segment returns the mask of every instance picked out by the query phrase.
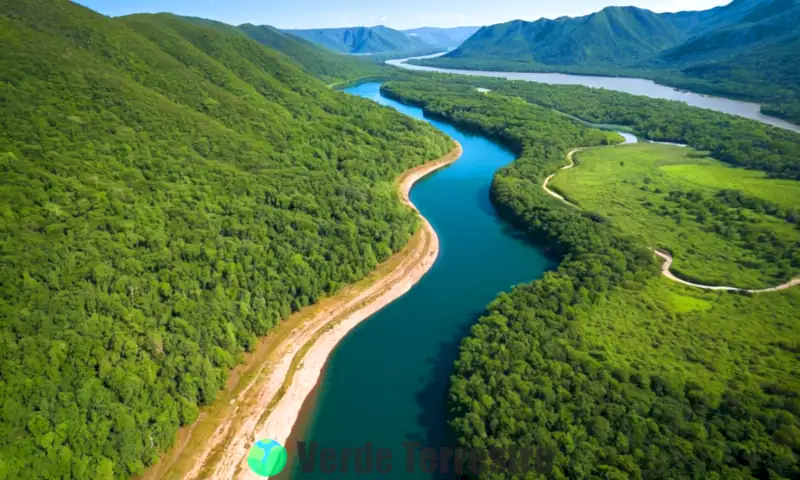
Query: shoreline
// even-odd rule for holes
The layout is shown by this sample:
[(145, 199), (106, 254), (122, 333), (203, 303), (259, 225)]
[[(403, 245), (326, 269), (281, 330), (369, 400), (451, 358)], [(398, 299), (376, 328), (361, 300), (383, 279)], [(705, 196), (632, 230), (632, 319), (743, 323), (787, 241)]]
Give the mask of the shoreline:
[[(456, 142), (456, 147), (441, 158), (416, 167), (402, 174), (396, 182), (401, 201), (418, 213), (421, 225), (404, 249), (394, 254), (365, 279), (344, 289), (336, 295), (291, 316), (311, 317), (294, 321), (298, 324), (275, 340), (267, 358), (255, 358), (240, 370), (258, 369), (246, 376), (252, 377), (246, 385), (238, 385), (242, 372), (237, 368), (231, 374), (232, 389), (243, 387), (218, 398), (218, 422), (206, 418), (205, 408), (196, 422), (204, 420), (214, 425), (204, 425), (201, 430), (207, 433), (206, 439), (192, 438), (195, 423), (181, 429), (175, 446), (160, 459), (166, 466), (153, 465), (142, 478), (256, 478), (244, 464), (250, 446), (256, 439), (271, 438), (283, 444), (291, 433), (307, 397), (315, 388), (330, 354), (347, 333), (375, 313), (410, 290), (434, 264), (439, 252), (439, 242), (435, 231), (409, 199), (410, 190), (416, 182), (457, 160), (462, 154), (461, 145)], [(185, 451), (193, 453), (186, 459)]]

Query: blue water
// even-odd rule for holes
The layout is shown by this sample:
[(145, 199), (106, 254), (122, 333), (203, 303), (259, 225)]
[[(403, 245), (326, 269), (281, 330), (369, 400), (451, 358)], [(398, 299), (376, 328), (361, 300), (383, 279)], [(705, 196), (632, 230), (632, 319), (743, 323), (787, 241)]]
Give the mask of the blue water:
[[(397, 479), (446, 478), (450, 475), (423, 473), (417, 466), (408, 471), (404, 442), (418, 442), (422, 446), (438, 447), (452, 445), (446, 426), (447, 415), (445, 402), (449, 379), (460, 342), (490, 302), (501, 292), (509, 290), (513, 285), (532, 281), (554, 266), (541, 250), (523, 241), (508, 224), (498, 218), (489, 199), (489, 187), (495, 171), (514, 160), (512, 152), (484, 137), (468, 133), (440, 121), (425, 119), (462, 144), (463, 156), (455, 163), (419, 182), (411, 191), (411, 199), (437, 232), (441, 247), (439, 256), (433, 267), (412, 290), (355, 328), (333, 352), (314, 397), (292, 437), (307, 442), (318, 441), (318, 448), (335, 448), (338, 455), (344, 448), (360, 448), (371, 441), (374, 453), (380, 448), (391, 449), (390, 473), (379, 474), (373, 462), (373, 474), (357, 474), (351, 458), (345, 473), (338, 458), (336, 473), (323, 473), (318, 457), (312, 473), (302, 473), (300, 463), (295, 461), (292, 477), (305, 480), (313, 478), (392, 478)], [(370, 83), (347, 89), (348, 93), (370, 99), (418, 119), (424, 119), (421, 110), (379, 96), (379, 83)], [(287, 446), (291, 457), (297, 458), (296, 443)]]

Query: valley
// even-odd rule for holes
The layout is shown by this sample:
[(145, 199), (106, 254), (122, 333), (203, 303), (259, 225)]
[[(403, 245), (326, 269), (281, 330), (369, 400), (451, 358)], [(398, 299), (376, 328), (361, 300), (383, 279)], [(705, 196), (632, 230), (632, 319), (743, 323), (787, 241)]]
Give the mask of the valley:
[[(450, 423), (459, 444), (468, 448), (529, 444), (546, 460), (536, 473), (570, 478), (582, 472), (604, 472), (623, 478), (647, 474), (665, 478), (701, 472), (711, 478), (752, 478), (769, 471), (788, 479), (796, 474), (797, 462), (780, 430), (797, 424), (790, 403), (798, 388), (794, 350), (797, 334), (798, 288), (759, 294), (710, 291), (674, 282), (662, 275), (649, 243), (639, 237), (650, 233), (626, 216), (605, 217), (593, 211), (584, 212), (553, 199), (541, 186), (546, 175), (561, 168), (569, 146), (603, 146), (601, 139), (580, 138), (551, 111), (497, 93), (499, 80), (487, 96), (474, 89), (487, 86), (483, 79), (446, 78), (392, 82), (384, 88), (392, 97), (423, 106), (428, 112), (496, 137), (519, 148), (519, 159), (494, 177), (491, 199), (503, 217), (565, 256), (557, 269), (540, 280), (500, 295), (463, 341), (449, 391)], [(555, 176), (579, 174), (583, 166), (623, 169), (633, 161), (633, 171), (653, 173), (653, 162), (640, 164), (625, 152), (634, 151), (686, 163), (687, 148), (641, 144), (587, 150), (586, 155), (605, 155), (613, 161), (590, 160)], [(659, 197), (653, 190), (637, 190), (636, 194), (596, 195), (599, 208), (609, 202)], [(577, 196), (619, 187), (613, 175), (598, 175), (593, 188), (566, 191)], [(739, 463), (740, 448), (756, 448), (749, 463)], [(742, 427), (753, 440), (742, 443)], [(686, 449), (669, 448), (676, 444), (692, 445)], [(507, 458), (491, 459), (502, 464)]]
[(691, 478), (727, 480), (800, 478), (800, 143), (797, 55), (798, 0), (739, 0), (707, 10), (658, 13), (639, 7), (608, 7), (588, 15), (507, 21), (541, 11), (590, 12), (589, 5), (476, 5), (340, 3), (164, 2), (154, 5), (96, 0), (0, 0), (0, 265), (0, 480), (34, 479), (357, 478), (514, 480)]
[(695, 92), (756, 101), (763, 104), (763, 113), (800, 124), (800, 92), (797, 88), (800, 33), (797, 26), (800, 18), (800, 4), (795, 0), (737, 0), (728, 5), (708, 10), (657, 14), (645, 9), (633, 7), (609, 7), (585, 17), (546, 19), (529, 22), (519, 20), (485, 27), (456, 49), (440, 58), (415, 61), (423, 65), (453, 69), (528, 72), (548, 72), (652, 79), (658, 83)]
[[(385, 62), (389, 65), (411, 71), (426, 72), (433, 72), (502, 79), (514, 81), (527, 81), (551, 85), (582, 86), (644, 96), (656, 99), (677, 101), (695, 107), (712, 110), (758, 121), (762, 123), (793, 131), (800, 132), (800, 126), (783, 119), (766, 115), (761, 105), (727, 98), (698, 94), (661, 85), (651, 80), (640, 78), (592, 75), (581, 75), (561, 73), (532, 73), (524, 71), (514, 71), (474, 70), (455, 68), (444, 68), (431, 66), (424, 62), (415, 61), (442, 57), (439, 53), (429, 56), (413, 57), (406, 59), (392, 59)], [(638, 72), (630, 72), (632, 76)], [(504, 68), (501, 64), (497, 68)]]

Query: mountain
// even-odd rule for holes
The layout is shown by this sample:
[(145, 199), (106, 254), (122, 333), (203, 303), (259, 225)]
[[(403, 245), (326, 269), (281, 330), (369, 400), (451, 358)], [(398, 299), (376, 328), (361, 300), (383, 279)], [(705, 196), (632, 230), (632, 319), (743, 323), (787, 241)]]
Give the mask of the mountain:
[(718, 29), (724, 28), (737, 23), (741, 21), (755, 10), (760, 8), (769, 3), (769, 0), (734, 0), (731, 3), (703, 11), (679, 12), (675, 14), (661, 14), (664, 15), (674, 15), (686, 18), (692, 18), (691, 22), (684, 25), (689, 32), (693, 35), (697, 35)]
[(711, 30), (705, 29), (706, 33), (694, 36), (682, 44), (662, 52), (657, 59), (666, 62), (687, 62), (707, 58), (720, 58), (732, 54), (740, 53), (747, 49), (800, 36), (800, 0), (775, 0), (771, 2), (759, 5), (741, 17), (737, 22), (725, 27)]
[(417, 29), (404, 30), (403, 32), (410, 36), (418, 39), (430, 45), (439, 46), (446, 48), (455, 48), (462, 44), (467, 39), (480, 29), (480, 27), (456, 27), (448, 28), (422, 27)]
[(371, 59), (362, 58), (333, 52), (301, 38), (281, 31), (271, 26), (246, 24), (235, 26), (212, 20), (197, 17), (175, 16), (185, 21), (204, 27), (212, 28), (228, 35), (243, 35), (256, 41), (264, 46), (287, 56), (298, 66), (308, 73), (330, 83), (338, 83), (370, 76), (377, 76), (386, 70), (385, 66), (377, 63)]
[(270, 26), (258, 26), (250, 24), (238, 25), (239, 30), (243, 32), (250, 38), (269, 48), (276, 50), (286, 55), (307, 72), (328, 82), (343, 81), (373, 75), (379, 75), (386, 67), (378, 65), (371, 60), (332, 52), (297, 36), (279, 30)]
[(638, 67), (687, 61), (705, 57), (719, 59), (747, 48), (759, 46), (771, 41), (778, 42), (799, 34), (798, 0), (736, 0), (728, 5), (708, 10), (657, 14), (648, 10), (631, 7), (609, 7), (590, 15), (574, 18), (542, 19), (532, 22), (517, 20), (512, 22), (484, 27), (458, 48), (440, 59), (427, 60), (431, 64), (438, 62), (445, 64), (451, 59), (460, 59), (460, 63), (503, 60), (536, 65), (536, 70), (540, 70), (542, 65), (584, 67)]
[(410, 52), (426, 50), (431, 50), (433, 46), (421, 40), (397, 30), (383, 26), (369, 27), (333, 28), (296, 30), (283, 30), (286, 32), (297, 36), (333, 51), (351, 54), (368, 54), (402, 52)]
[(193, 23), (199, 26), (211, 28), (230, 35), (242, 35), (252, 39), (268, 48), (284, 54), (305, 71), (310, 74), (330, 83), (338, 83), (369, 76), (378, 76), (385, 70), (385, 66), (378, 64), (370, 59), (360, 58), (330, 51), (301, 38), (281, 31), (271, 26), (246, 24), (235, 26), (212, 20), (195, 17), (179, 16), (185, 21)]
[(609, 7), (593, 14), (576, 18), (563, 17), (555, 20), (545, 19), (529, 22), (518, 20), (502, 24), (484, 27), (446, 57), (451, 58), (486, 58), (533, 62), (552, 65), (627, 64), (634, 60), (646, 58), (687, 38), (688, 34), (670, 21), (650, 11), (634, 7)]
[(644, 77), (665, 84), (703, 93), (735, 97), (760, 102), (764, 111), (800, 123), (800, 64), (797, 60), (797, 48), (800, 44), (800, 0), (736, 0), (729, 4), (708, 10), (658, 14), (633, 7), (610, 7), (591, 15), (575, 18), (543, 19), (533, 22), (517, 21), (484, 27), (453, 51), (442, 57), (416, 61), (421, 64), (450, 68), (574, 73)]
[(178, 426), (192, 422), (225, 384), (229, 372), (263, 336), (290, 313), (361, 278), (406, 243), (416, 226), (416, 216), (400, 204), (393, 186), (397, 174), (449, 151), (450, 141), (427, 124), (331, 89), (280, 54), (239, 33), (172, 15), (138, 15), (110, 19), (68, 0), (0, 0), (0, 231), (0, 479), (67, 478), (114, 479), (138, 475), (175, 441)]
[(761, 5), (744, 16), (738, 23), (693, 37), (681, 45), (665, 51), (650, 63), (657, 68), (679, 70), (680, 78), (670, 81), (679, 87), (751, 99), (762, 102), (762, 112), (800, 123), (800, 1), (775, 0)]

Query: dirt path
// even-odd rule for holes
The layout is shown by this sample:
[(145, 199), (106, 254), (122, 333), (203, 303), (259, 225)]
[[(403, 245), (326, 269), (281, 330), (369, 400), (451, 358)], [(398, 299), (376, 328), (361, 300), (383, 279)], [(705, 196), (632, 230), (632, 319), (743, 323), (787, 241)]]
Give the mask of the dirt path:
[[(262, 364), (248, 366), (232, 374), (241, 385), (228, 387), (233, 391), (222, 393), (220, 400), (226, 404), (213, 406), (220, 410), (213, 415), (205, 415), (203, 420), (210, 425), (185, 427), (179, 436), (178, 446), (142, 477), (146, 479), (165, 478), (213, 478), (218, 479), (255, 478), (246, 465), (246, 456), (252, 443), (258, 439), (269, 438), (282, 443), (288, 438), (305, 399), (317, 382), (327, 358), (341, 339), (354, 327), (409, 290), (433, 265), (439, 250), (438, 237), (429, 223), (420, 215), (422, 225), (407, 247), (382, 265), (368, 278), (313, 307), (296, 326), (274, 341), (269, 354), (251, 359)], [(411, 187), (422, 178), (458, 159), (463, 151), (458, 144), (455, 149), (440, 159), (410, 170), (398, 179), (398, 189), (403, 203), (417, 210), (408, 198)], [(240, 382), (238, 376), (252, 368), (252, 374)]]
[[(733, 291), (755, 293), (763, 293), (779, 291), (795, 286), (800, 285), (800, 277), (797, 277), (783, 284), (773, 287), (761, 289), (745, 289), (729, 286), (715, 286), (693, 283), (682, 279), (674, 275), (670, 269), (674, 258), (666, 251), (655, 249), (654, 253), (665, 261), (662, 264), (662, 274), (670, 280), (689, 286), (707, 290), (724, 291)], [(548, 176), (544, 181), (542, 185), (543, 189), (549, 194), (564, 203), (575, 208), (580, 208), (579, 206), (570, 202), (562, 196), (548, 187), (549, 182), (553, 179), (558, 172)], [(576, 148), (569, 151), (566, 156), (567, 160), (570, 163), (557, 171), (565, 170), (574, 167), (573, 157), (575, 153), (586, 150), (588, 148)]]
[(661, 250), (654, 250), (655, 254), (664, 260), (662, 267), (662, 273), (671, 280), (682, 284), (707, 290), (730, 291), (740, 291), (754, 293), (762, 293), (780, 291), (795, 286), (800, 285), (800, 277), (795, 278), (783, 284), (773, 287), (761, 289), (745, 289), (728, 286), (711, 286), (693, 283), (676, 277), (670, 270), (673, 258), (668, 252)]
[[(548, 186), (549, 182), (555, 177), (558, 172), (556, 172), (548, 176), (544, 181), (542, 186), (545, 191), (552, 196), (558, 199), (562, 202), (572, 207), (577, 208), (581, 208), (576, 205), (572, 203), (567, 200), (561, 195), (552, 190)], [(581, 148), (576, 148), (569, 151), (566, 157), (569, 163), (569, 164), (560, 168), (559, 171), (565, 170), (574, 167), (573, 156), (576, 153), (585, 149)]]

